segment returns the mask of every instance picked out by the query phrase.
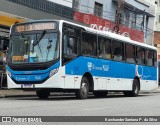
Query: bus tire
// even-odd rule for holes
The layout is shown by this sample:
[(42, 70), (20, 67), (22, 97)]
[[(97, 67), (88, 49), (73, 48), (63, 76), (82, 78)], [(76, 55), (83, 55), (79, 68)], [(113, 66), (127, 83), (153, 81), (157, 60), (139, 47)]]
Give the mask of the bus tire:
[(93, 93), (95, 97), (106, 97), (108, 93), (108, 91), (94, 91)]
[(41, 99), (47, 99), (50, 95), (50, 91), (46, 89), (41, 89), (36, 91), (37, 96)]
[(124, 94), (126, 96), (134, 97), (138, 96), (140, 88), (139, 81), (136, 79), (134, 79), (132, 87), (132, 91), (125, 91)]
[(81, 81), (81, 84), (80, 89), (76, 90), (75, 93), (76, 97), (79, 99), (87, 99), (88, 98), (89, 90), (89, 83), (87, 78), (85, 77), (83, 77)]

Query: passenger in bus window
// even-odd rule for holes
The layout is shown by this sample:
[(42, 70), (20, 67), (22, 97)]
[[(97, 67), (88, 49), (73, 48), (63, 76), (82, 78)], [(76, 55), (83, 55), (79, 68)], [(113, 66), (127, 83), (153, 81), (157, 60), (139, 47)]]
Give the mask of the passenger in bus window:
[(105, 49), (106, 47), (105, 51), (106, 53), (105, 57), (108, 59), (111, 59), (111, 45), (110, 41), (107, 41), (105, 44)]
[(97, 47), (96, 42), (93, 42), (92, 45), (92, 56), (97, 56)]
[(37, 61), (37, 53), (35, 51), (31, 50), (29, 56), (29, 62), (31, 62), (32, 63)]
[(137, 56), (138, 61), (137, 59), (138, 63), (139, 64), (144, 64), (144, 49), (140, 48), (139, 48)]
[(145, 61), (147, 61), (147, 65), (150, 66), (154, 65), (153, 64), (153, 53), (154, 52), (150, 51), (148, 53), (148, 59)]
[(69, 43), (68, 48), (69, 54), (74, 55), (76, 55), (76, 53), (74, 49), (75, 49), (75, 44), (76, 46), (75, 42), (75, 39), (73, 38), (69, 38)]
[(126, 45), (126, 61), (130, 63), (135, 63), (136, 62), (135, 57), (135, 53), (134, 55), (135, 51), (135, 47), (133, 45), (127, 44)]
[(76, 54), (74, 50), (75, 44), (75, 39), (70, 37), (70, 39), (68, 36), (64, 36), (64, 53), (68, 55), (76, 55)]
[(105, 58), (105, 51), (104, 40), (102, 38), (99, 43), (100, 43), (99, 54), (100, 59), (101, 58)]
[(92, 53), (91, 49), (91, 47), (92, 49), (91, 44), (90, 45), (88, 41), (83, 43), (83, 47), (82, 50), (83, 48), (82, 53), (87, 56), (91, 56), (91, 51)]
[(119, 48), (115, 48), (114, 53), (113, 59), (117, 61), (122, 61), (121, 49)]
[(100, 52), (99, 57), (102, 58), (107, 59), (111, 59), (111, 52), (110, 48), (111, 46), (109, 41), (105, 41), (104, 43), (103, 39), (100, 43), (101, 43), (100, 46)]

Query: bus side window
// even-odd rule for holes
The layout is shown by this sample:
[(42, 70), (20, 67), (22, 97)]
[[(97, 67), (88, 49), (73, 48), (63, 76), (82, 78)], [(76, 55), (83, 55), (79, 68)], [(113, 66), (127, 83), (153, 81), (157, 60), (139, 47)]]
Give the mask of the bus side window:
[(106, 38), (99, 37), (98, 39), (99, 43), (98, 41), (99, 47), (98, 51), (99, 49), (99, 57), (105, 59), (111, 59), (111, 40)]
[(123, 61), (124, 59), (124, 43), (122, 42), (113, 40), (112, 45), (113, 56), (113, 60), (118, 61)]
[(91, 34), (83, 32), (82, 35), (82, 46), (81, 44), (82, 50), (82, 54), (86, 56), (97, 56), (97, 39), (96, 35)]
[(157, 53), (158, 52), (154, 51), (154, 65), (156, 68), (158, 64), (157, 63)]
[(148, 50), (148, 48), (145, 52), (145, 59), (147, 66), (154, 66), (153, 57), (154, 57), (153, 52), (152, 50)]
[(68, 62), (77, 56), (77, 45), (76, 38), (72, 36), (70, 36), (66, 34), (63, 36), (63, 64), (67, 63)]
[(141, 47), (137, 47), (137, 63), (140, 64), (145, 64), (144, 59), (144, 55), (145, 57), (144, 52), (145, 54), (145, 49)]
[(126, 55), (125, 53), (126, 57), (126, 61), (130, 63), (135, 63), (136, 62), (135, 57), (135, 46), (130, 44), (126, 44), (125, 48), (126, 46)]
[(76, 56), (77, 54), (77, 46), (76, 39), (73, 37), (67, 36), (69, 35), (64, 35), (64, 54), (66, 54), (72, 56)]

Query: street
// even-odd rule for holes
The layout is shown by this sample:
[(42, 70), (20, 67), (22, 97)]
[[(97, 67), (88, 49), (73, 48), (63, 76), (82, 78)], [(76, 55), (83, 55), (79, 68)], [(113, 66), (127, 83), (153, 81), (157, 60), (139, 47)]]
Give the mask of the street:
[(142, 93), (137, 97), (124, 97), (121, 93), (117, 93), (117, 94), (113, 93), (109, 94), (106, 98), (95, 98), (92, 94), (88, 99), (84, 100), (80, 100), (76, 99), (74, 95), (70, 94), (65, 94), (62, 96), (50, 96), (50, 98), (46, 100), (41, 100), (37, 97), (36, 96), (32, 97), (16, 97), (4, 98), (0, 98), (0, 115), (3, 116), (159, 116), (160, 114), (160, 93), (159, 93), (153, 92), (155, 93)]
[[(50, 96), (50, 98), (46, 100), (41, 100), (37, 97), (36, 96), (26, 97), (14, 97), (0, 98), (0, 116), (54, 116), (159, 116), (160, 114), (160, 92), (158, 91), (153, 91), (155, 92), (146, 93), (142, 93), (137, 97), (126, 97), (121, 93), (109, 93), (109, 95), (105, 98), (95, 98), (92, 94), (88, 99), (84, 100), (77, 100), (73, 94), (67, 94)], [(104, 122), (94, 123), (93, 121), (93, 124), (107, 124)], [(114, 122), (110, 122), (108, 123), (113, 125), (116, 123)], [(64, 124), (64, 122), (62, 123), (56, 122), (56, 124)], [(146, 124), (146, 122), (141, 122), (143, 123), (138, 122), (141, 124)], [(83, 124), (83, 121), (80, 123), (78, 124)], [(73, 121), (71, 124), (75, 124)], [(122, 121), (120, 124), (124, 124)], [(85, 123), (88, 124), (90, 123)]]

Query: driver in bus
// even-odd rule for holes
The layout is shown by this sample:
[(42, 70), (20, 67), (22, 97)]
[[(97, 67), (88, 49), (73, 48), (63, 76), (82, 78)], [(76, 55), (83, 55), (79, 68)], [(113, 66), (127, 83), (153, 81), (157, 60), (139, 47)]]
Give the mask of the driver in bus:
[(29, 59), (29, 63), (30, 61), (31, 63), (36, 61), (37, 55), (37, 53), (33, 51), (30, 51)]

